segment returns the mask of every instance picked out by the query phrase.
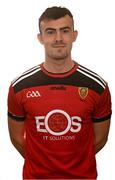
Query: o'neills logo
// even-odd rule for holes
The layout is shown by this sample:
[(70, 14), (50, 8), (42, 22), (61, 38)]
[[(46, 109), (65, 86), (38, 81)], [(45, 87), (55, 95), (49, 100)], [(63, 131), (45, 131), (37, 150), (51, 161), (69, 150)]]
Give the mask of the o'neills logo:
[(88, 88), (86, 87), (79, 87), (78, 90), (79, 94), (82, 99), (85, 99), (87, 97), (88, 93)]
[(80, 117), (78, 116), (74, 116), (70, 117), (68, 113), (64, 111), (59, 109), (56, 109), (51, 111), (46, 114), (46, 116), (37, 116), (35, 117), (36, 121), (36, 123), (37, 131), (40, 132), (50, 133), (51, 135), (58, 136), (66, 134), (68, 131), (72, 131), (70, 132), (76, 133), (80, 131), (81, 129), (81, 121), (82, 121)]

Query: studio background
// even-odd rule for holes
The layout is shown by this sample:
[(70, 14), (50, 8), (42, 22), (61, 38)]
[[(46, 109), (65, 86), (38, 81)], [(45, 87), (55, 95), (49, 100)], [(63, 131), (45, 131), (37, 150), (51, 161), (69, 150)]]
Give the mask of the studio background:
[(12, 80), (16, 77), (21, 73), (38, 64), (44, 61), (44, 49), (39, 43), (37, 39), (38, 27), (38, 19), (41, 14), (47, 7), (56, 5), (59, 6), (64, 6), (70, 9), (74, 17), (75, 27), (78, 31), (78, 38), (73, 47), (72, 55), (73, 59), (82, 65), (92, 70), (97, 73), (101, 76), (108, 82), (112, 97), (113, 113), (111, 122), (111, 126), (108, 141), (106, 145), (96, 156), (97, 162), (98, 176), (98, 180), (114, 180), (115, 178), (114, 168), (115, 160), (115, 139), (114, 141), (115, 133), (114, 129), (115, 125), (115, 110), (114, 112), (115, 102), (114, 68), (115, 54), (115, 19), (114, 0), (68, 0), (41, 0), (43, 1), (35, 0), (5, 0), (0, 2), (0, 123), (0, 180), (22, 180), (22, 175), (23, 159), (20, 155), (11, 144), (9, 137), (7, 123), (7, 99), (8, 89)]

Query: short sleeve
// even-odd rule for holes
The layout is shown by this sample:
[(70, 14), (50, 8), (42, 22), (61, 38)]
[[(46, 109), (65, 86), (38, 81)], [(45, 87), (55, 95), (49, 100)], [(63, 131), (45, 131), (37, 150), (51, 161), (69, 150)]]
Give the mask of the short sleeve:
[(93, 122), (99, 122), (107, 120), (111, 118), (112, 111), (111, 98), (110, 92), (108, 86), (107, 85), (105, 89), (104, 90), (104, 91), (100, 96), (99, 101), (96, 106), (95, 109), (93, 116)]
[(25, 113), (23, 107), (20, 102), (19, 100), (18, 102), (18, 100), (15, 93), (13, 88), (12, 85), (11, 85), (9, 89), (8, 96), (8, 116), (17, 121), (21, 121), (25, 120)]

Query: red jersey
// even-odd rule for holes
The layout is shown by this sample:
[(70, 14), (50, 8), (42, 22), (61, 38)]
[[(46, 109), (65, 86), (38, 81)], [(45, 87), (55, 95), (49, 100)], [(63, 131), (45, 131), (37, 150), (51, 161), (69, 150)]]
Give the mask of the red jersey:
[(13, 81), (9, 89), (8, 104), (8, 115), (16, 121), (24, 121), (25, 123), (26, 140), (25, 161), (23, 169), (23, 178), (26, 179), (95, 179), (97, 176), (94, 148), (94, 137), (93, 124), (110, 119), (111, 113), (111, 101), (108, 87), (105, 81), (95, 73), (82, 66), (77, 64), (68, 72), (59, 74), (50, 73), (44, 69), (43, 64), (42, 64), (27, 71)]

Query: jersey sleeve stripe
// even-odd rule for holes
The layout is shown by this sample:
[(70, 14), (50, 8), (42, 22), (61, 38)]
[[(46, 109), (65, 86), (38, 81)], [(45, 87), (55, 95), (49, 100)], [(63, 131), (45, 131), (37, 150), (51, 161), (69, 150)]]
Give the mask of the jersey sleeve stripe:
[(35, 70), (39, 69), (40, 67), (41, 66), (36, 66), (26, 71), (13, 80), (12, 83), (13, 84), (20, 78), (25, 75), (34, 71)]
[(99, 84), (105, 89), (105, 85), (100, 81), (96, 78), (89, 74), (79, 69), (77, 69), (77, 71), (92, 79), (98, 83)]
[(18, 116), (14, 115), (9, 112), (8, 113), (8, 117), (9, 117), (14, 120), (19, 121), (24, 121), (25, 119), (25, 117), (23, 116)]
[(97, 74), (81, 66), (78, 66), (78, 68), (89, 74), (93, 76), (99, 80), (106, 86), (106, 82)]
[(39, 68), (40, 68), (40, 65), (38, 65), (28, 70), (21, 74), (23, 74), (23, 75), (30, 72)]
[(93, 122), (96, 123), (108, 120), (111, 118), (111, 113), (106, 116), (102, 118), (93, 118)]
[(26, 78), (34, 74), (39, 71), (41, 70), (37, 68), (37, 69), (33, 71), (23, 75), (18, 78), (12, 85), (14, 87), (17, 83)]

